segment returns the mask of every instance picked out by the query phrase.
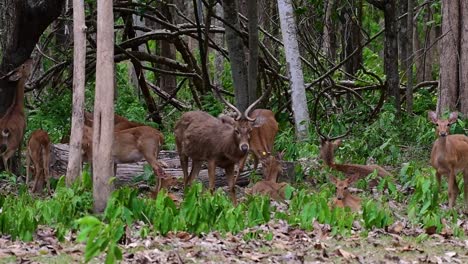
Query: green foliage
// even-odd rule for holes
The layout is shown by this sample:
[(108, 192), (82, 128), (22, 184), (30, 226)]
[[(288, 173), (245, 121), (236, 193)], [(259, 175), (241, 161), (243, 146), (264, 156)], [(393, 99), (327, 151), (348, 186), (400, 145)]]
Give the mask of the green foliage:
[(370, 229), (374, 227), (379, 228), (383, 228), (388, 226), (393, 223), (393, 218), (391, 213), (389, 209), (384, 206), (380, 203), (378, 203), (372, 200), (368, 200), (367, 202), (363, 203), (363, 210), (362, 217), (363, 215), (364, 224), (367, 229)]

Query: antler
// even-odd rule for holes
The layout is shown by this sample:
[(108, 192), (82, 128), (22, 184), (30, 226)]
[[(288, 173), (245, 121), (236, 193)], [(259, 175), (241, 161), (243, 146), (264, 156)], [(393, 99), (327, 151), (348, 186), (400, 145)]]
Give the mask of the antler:
[(221, 96), (220, 92), (220, 88), (218, 87), (214, 87), (214, 90), (218, 96), (223, 102), (225, 104), (230, 108), (235, 111), (237, 115), (235, 119), (237, 122), (242, 116), (242, 112), (236, 107), (232, 104), (225, 100), (223, 96)]
[(347, 132), (341, 135), (334, 137), (330, 138), (330, 137), (323, 134), (320, 130), (320, 128), (317, 121), (317, 105), (318, 107), (320, 97), (330, 90), (332, 90), (333, 87), (328, 87), (319, 93), (316, 98), (313, 113), (313, 119), (317, 133), (320, 135), (321, 139), (328, 140), (326, 141), (331, 141), (339, 139), (345, 137), (351, 132), (352, 124), (351, 125), (348, 129)]
[(265, 96), (268, 93), (266, 92), (262, 94), (262, 96), (255, 101), (245, 110), (244, 114), (244, 118), (248, 120), (249, 121), (254, 122), (255, 120), (255, 118), (250, 118), (249, 115), (250, 111), (261, 101), (262, 101)]

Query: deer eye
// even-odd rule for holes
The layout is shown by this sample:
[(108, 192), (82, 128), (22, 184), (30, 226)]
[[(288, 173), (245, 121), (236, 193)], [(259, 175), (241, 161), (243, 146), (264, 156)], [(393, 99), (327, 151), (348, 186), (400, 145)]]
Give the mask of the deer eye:
[(348, 188), (349, 187), (344, 187), (344, 190), (347, 190)]
[(450, 123), (446, 125), (449, 127), (452, 125)]
[(235, 129), (235, 133), (237, 134), (241, 134), (240, 133), (238, 129)]
[(437, 124), (436, 122), (436, 126), (439, 126), (438, 122)]

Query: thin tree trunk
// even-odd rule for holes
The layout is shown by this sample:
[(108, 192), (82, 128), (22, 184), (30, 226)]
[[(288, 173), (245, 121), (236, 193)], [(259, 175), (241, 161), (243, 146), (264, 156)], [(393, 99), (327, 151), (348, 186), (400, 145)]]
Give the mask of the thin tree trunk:
[(398, 56), (397, 25), (396, 0), (389, 0), (385, 5), (384, 11), (385, 25), (386, 30), (385, 33), (385, 42), (384, 46), (385, 52), (384, 58), (385, 68), (385, 72), (387, 76), (387, 89), (389, 94), (393, 95), (395, 102), (395, 107), (398, 115), (400, 111), (400, 101), (399, 84), (398, 61)]
[(460, 88), (459, 86), (460, 92), (460, 109), (465, 119), (468, 115), (468, 55), (468, 2), (465, 0), (460, 0), (460, 7), (461, 30), (460, 53)]
[[(224, 59), (223, 55), (219, 52), (215, 51), (215, 57), (214, 64), (215, 70), (213, 80), (213, 84), (216, 86), (221, 86), (222, 84), (222, 77), (224, 69)], [(224, 35), (222, 34), (215, 34), (213, 38), (215, 43), (220, 47), (224, 47)], [(217, 16), (222, 17), (224, 16), (222, 6), (218, 3), (215, 7), (215, 12)], [(214, 20), (214, 25), (217, 27), (223, 27), (223, 26), (222, 22), (217, 19)]]
[(249, 52), (248, 75), (248, 85), (249, 105), (253, 103), (257, 98), (257, 87), (258, 65), (258, 58), (259, 54), (258, 47), (259, 38), (258, 33), (258, 15), (257, 0), (250, 0), (247, 2), (249, 25), (248, 23), (249, 37)]
[(85, 80), (86, 46), (86, 33), (84, 0), (73, 0), (73, 34), (74, 38), (73, 91), (72, 122), (70, 140), (70, 155), (68, 163), (66, 178), (67, 185), (70, 186), (78, 177), (81, 173), (82, 163), (82, 142), (84, 122)]
[(229, 26), (230, 25), (238, 29), (240, 29), (236, 0), (223, 0), (224, 19), (228, 25), (225, 25), (225, 36), (231, 64), (231, 69), (237, 108), (241, 111), (245, 111), (249, 104), (248, 101), (248, 88), (247, 73), (245, 65), (246, 60), (242, 38)]
[(335, 53), (333, 49), (332, 51), (332, 42), (334, 27), (333, 29), (332, 15), (333, 9), (335, 5), (335, 0), (325, 0), (325, 21), (323, 29), (323, 40), (322, 49), (323, 53), (327, 55), (332, 61), (335, 59)]
[(309, 117), (306, 98), (303, 75), (299, 51), (294, 13), (291, 0), (278, 0), (278, 7), (280, 19), (280, 24), (282, 33), (285, 52), (289, 72), (292, 91), (291, 98), (296, 130), (296, 136), (299, 141), (303, 141), (307, 139), (308, 135)]
[[(163, 91), (167, 92), (168, 94), (172, 94), (175, 90), (177, 86), (176, 77), (177, 76), (165, 74), (160, 75), (159, 85)], [(164, 40), (160, 40), (160, 50), (161, 56), (171, 59), (176, 60), (176, 53), (174, 45), (170, 41)], [(162, 13), (170, 23), (173, 23), (173, 8), (169, 7), (167, 4), (171, 4), (174, 2), (171, 0), (166, 0), (166, 5), (162, 5)], [(161, 65), (161, 69), (166, 70), (171, 70), (170, 68), (164, 65)]]
[(413, 110), (413, 56), (413, 48), (412, 50), (413, 44), (412, 42), (413, 38), (413, 12), (414, 0), (408, 0), (407, 11), (408, 9), (407, 20), (407, 41), (408, 39), (407, 48), (407, 52), (406, 67), (407, 77), (406, 100), (406, 109), (408, 114), (412, 114)]
[(438, 99), (437, 113), (440, 114), (449, 111), (455, 110), (457, 106), (457, 96), (458, 98), (457, 90), (459, 83), (459, 57), (458, 59), (460, 28), (459, 1), (447, 0), (442, 0), (442, 31), (444, 36), (441, 44), (443, 48), (441, 52), (440, 65), (441, 65), (440, 72), (439, 98)]
[(114, 106), (113, 102), (114, 96), (114, 33), (113, 4), (112, 0), (99, 0), (97, 4), (97, 46), (96, 91), (94, 108), (93, 143), (93, 187), (94, 211), (98, 213), (103, 212), (107, 205), (107, 201), (113, 189), (113, 185), (111, 178), (115, 176), (114, 167), (114, 163), (112, 157), (112, 149), (114, 134)]

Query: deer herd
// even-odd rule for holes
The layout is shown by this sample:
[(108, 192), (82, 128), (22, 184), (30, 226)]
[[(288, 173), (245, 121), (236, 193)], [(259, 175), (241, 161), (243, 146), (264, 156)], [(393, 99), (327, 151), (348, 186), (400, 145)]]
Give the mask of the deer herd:
[[(192, 111), (184, 113), (176, 123), (174, 129), (175, 141), (183, 176), (184, 188), (188, 187), (198, 175), (205, 162), (208, 169), (209, 189), (212, 193), (215, 188), (216, 167), (224, 168), (229, 192), (234, 204), (237, 200), (235, 185), (250, 153), (254, 161), (254, 168), (262, 164), (263, 178), (245, 192), (253, 194), (258, 193), (267, 195), (276, 200), (284, 200), (287, 184), (283, 182), (278, 183), (278, 176), (282, 171), (282, 153), (274, 153), (273, 144), (279, 127), (272, 110), (254, 108), (263, 98), (263, 96), (254, 102), (243, 112), (219, 96), (226, 106), (235, 112), (235, 116), (222, 115), (215, 117), (204, 111)], [(164, 142), (164, 135), (156, 129), (140, 123), (130, 121), (122, 116), (115, 115), (114, 122), (115, 126), (112, 153), (114, 164), (137, 162), (144, 158), (152, 168), (158, 179), (158, 188), (168, 188), (176, 182), (175, 177), (166, 175), (158, 158), (159, 151)], [(440, 189), (442, 175), (448, 176), (449, 207), (453, 207), (459, 192), (456, 176), (458, 172), (463, 172), (464, 182), (464, 197), (465, 209), (468, 209), (468, 137), (464, 135), (449, 135), (449, 127), (459, 118), (456, 112), (451, 113), (448, 120), (439, 119), (435, 113), (431, 111), (428, 116), (430, 121), (436, 125), (437, 138), (433, 145), (430, 162), (435, 169), (437, 181)], [(0, 120), (0, 153), (5, 171), (11, 171), (11, 158), (18, 149), (21, 154), (21, 145), (26, 127), (25, 114), (23, 108), (24, 87), (32, 66), (29, 60), (17, 69), (1, 77), (0, 81), (16, 88), (16, 94), (13, 103)], [(391, 176), (389, 172), (377, 165), (343, 164), (335, 163), (334, 152), (341, 144), (341, 137), (329, 138), (318, 131), (320, 138), (320, 157), (325, 165), (346, 175), (344, 181), (332, 175), (328, 179), (336, 186), (336, 193), (332, 203), (338, 207), (348, 207), (355, 212), (361, 209), (361, 199), (350, 192), (348, 186), (374, 172), (380, 177)], [(30, 174), (34, 176), (33, 192), (41, 191), (45, 182), (50, 193), (49, 174), (51, 141), (46, 131), (38, 130), (32, 132), (27, 143), (26, 156), (26, 183), (29, 184)], [(83, 160), (92, 164), (93, 117), (91, 113), (85, 113), (85, 125), (82, 143)], [(191, 169), (189, 174), (189, 161), (191, 161)]]

